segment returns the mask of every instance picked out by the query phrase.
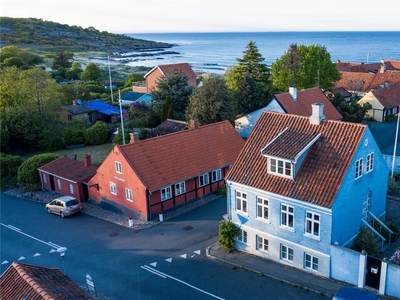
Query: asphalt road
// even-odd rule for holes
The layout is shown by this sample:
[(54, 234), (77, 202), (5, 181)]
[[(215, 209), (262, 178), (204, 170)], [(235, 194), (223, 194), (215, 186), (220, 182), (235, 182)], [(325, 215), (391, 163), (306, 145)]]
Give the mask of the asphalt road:
[[(218, 224), (226, 206), (224, 199), (212, 202), (191, 212), (148, 229), (139, 232), (82, 214), (63, 219), (55, 215), (50, 215), (45, 212), (44, 204), (1, 194), (1, 248), (0, 257), (2, 274), (13, 261), (60, 269), (81, 286), (86, 287), (85, 275), (90, 273), (98, 293), (112, 299), (245, 299), (250, 297), (254, 299), (325, 299), (320, 296), (273, 279), (239, 268), (234, 269), (229, 265), (207, 258), (205, 252), (205, 248), (217, 240)], [(61, 247), (67, 248), (63, 259), (56, 250)]]

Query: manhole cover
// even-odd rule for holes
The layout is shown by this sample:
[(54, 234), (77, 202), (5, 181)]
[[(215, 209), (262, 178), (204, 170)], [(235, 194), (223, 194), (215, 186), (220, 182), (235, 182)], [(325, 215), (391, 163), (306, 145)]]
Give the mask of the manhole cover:
[(182, 229), (187, 230), (191, 230), (194, 228), (191, 226), (186, 226)]
[(111, 233), (107, 236), (111, 237), (114, 237), (119, 235), (119, 233), (113, 232), (115, 233)]

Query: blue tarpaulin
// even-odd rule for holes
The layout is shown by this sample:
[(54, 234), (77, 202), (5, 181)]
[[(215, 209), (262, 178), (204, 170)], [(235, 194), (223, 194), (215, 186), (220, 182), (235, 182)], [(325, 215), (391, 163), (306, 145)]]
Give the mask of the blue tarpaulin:
[(109, 116), (113, 115), (117, 115), (120, 114), (120, 110), (119, 108), (106, 103), (101, 100), (94, 100), (92, 101), (84, 102), (83, 105), (92, 109), (104, 115), (109, 115)]

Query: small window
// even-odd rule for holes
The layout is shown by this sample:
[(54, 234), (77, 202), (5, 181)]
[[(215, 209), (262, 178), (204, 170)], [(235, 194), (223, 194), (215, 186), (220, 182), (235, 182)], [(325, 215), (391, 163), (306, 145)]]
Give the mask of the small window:
[(288, 261), (293, 262), (293, 258), (294, 254), (293, 249), (284, 245), (281, 244), (281, 259), (284, 260)]
[(62, 189), (62, 185), (60, 179), (57, 180), (58, 186), (59, 187), (57, 188)]
[(292, 166), (290, 162), (282, 160), (271, 158), (269, 160), (269, 169), (268, 167), (269, 172), (274, 174), (281, 175), (287, 177), (292, 177)]
[(221, 169), (216, 170), (212, 171), (212, 182), (216, 182), (221, 180), (222, 176), (221, 178)]
[(181, 182), (180, 182), (176, 184), (175, 185), (175, 195), (180, 195), (185, 193), (185, 182), (183, 181)]
[(268, 239), (264, 238), (260, 236), (257, 236), (257, 249), (260, 250), (268, 252)]
[(362, 158), (356, 161), (356, 163), (355, 167), (356, 167), (355, 179), (357, 179), (361, 177), (362, 175), (363, 164), (363, 160)]
[(43, 179), (44, 183), (47, 183), (47, 178), (46, 174), (43, 173)]
[(110, 182), (110, 193), (114, 195), (117, 195), (117, 191), (116, 184), (112, 182)]
[(236, 210), (242, 212), (247, 213), (247, 195), (248, 194), (237, 191), (236, 194)]
[(199, 176), (199, 186), (201, 187), (209, 184), (209, 174), (207, 173), (205, 173)]
[(315, 237), (319, 237), (320, 235), (320, 216), (317, 214), (310, 212), (306, 212), (306, 234), (311, 235)]
[(285, 227), (292, 228), (294, 227), (294, 208), (290, 206), (282, 204), (281, 207), (281, 225)]
[(371, 153), (367, 155), (366, 172), (367, 173), (371, 172), (373, 170), (374, 160), (374, 153)]
[(115, 168), (117, 173), (122, 173), (122, 164), (120, 162), (116, 161), (115, 164)]
[(171, 198), (172, 196), (171, 190), (171, 186), (168, 186), (168, 187), (161, 189), (161, 200), (164, 201)]
[(133, 202), (131, 201), (133, 201), (132, 190), (127, 188), (125, 188), (126, 200)]
[(316, 271), (318, 271), (318, 258), (312, 255), (305, 253), (305, 258), (304, 262), (305, 266), (306, 269), (310, 269)]
[(257, 218), (263, 219), (264, 220), (268, 220), (269, 218), (269, 204), (268, 200), (263, 198), (257, 197)]
[(240, 234), (238, 238), (238, 241), (242, 242), (246, 244), (247, 244), (247, 232), (243, 230), (242, 231), (241, 229)]
[(74, 194), (74, 189), (73, 184), (70, 184), (69, 187), (71, 195), (72, 194)]

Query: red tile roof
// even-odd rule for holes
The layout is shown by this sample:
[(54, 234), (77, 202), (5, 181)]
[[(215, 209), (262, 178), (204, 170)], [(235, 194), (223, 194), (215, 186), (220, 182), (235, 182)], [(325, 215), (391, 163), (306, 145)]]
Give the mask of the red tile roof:
[(94, 299), (89, 295), (73, 281), (59, 270), (14, 262), (0, 277), (0, 281), (1, 299), (18, 299), (41, 300), (53, 300), (76, 299)]
[[(352, 72), (362, 72), (369, 73), (373, 72), (375, 73), (380, 71), (382, 64), (381, 62), (371, 63), (367, 64), (363, 63), (347, 62), (343, 62), (337, 61), (336, 66), (339, 71)], [(400, 68), (400, 61), (390, 60), (384, 60), (384, 65), (385, 63), (386, 70), (395, 70)]]
[(181, 71), (185, 73), (190, 78), (196, 78), (197, 76), (195, 72), (193, 70), (188, 63), (178, 63), (180, 64), (175, 64), (161, 65), (157, 66), (144, 75), (144, 79), (145, 78), (156, 69), (158, 68), (164, 76), (173, 75), (173, 72)]
[(330, 101), (321, 90), (321, 89), (317, 87), (303, 90), (297, 92), (297, 100), (295, 101), (289, 93), (276, 94), (274, 97), (288, 114), (292, 114), (309, 117), (312, 113), (312, 103), (320, 103), (324, 104), (324, 115), (327, 120), (341, 120), (342, 118), (341, 114), (337, 110)]
[(386, 109), (397, 107), (400, 105), (400, 85), (398, 85), (393, 87), (387, 88), (383, 88), (371, 91), (371, 92), (378, 100), (383, 106)]
[[(339, 121), (325, 121), (319, 125), (311, 125), (308, 117), (264, 111), (251, 133), (243, 149), (236, 160), (227, 176), (227, 180), (280, 195), (330, 208), (334, 200), (356, 150), (366, 129), (366, 125)], [(287, 128), (290, 132), (290, 139), (286, 139), (285, 147), (279, 155), (292, 156), (291, 152), (293, 147), (297, 148), (299, 143), (304, 145), (317, 135), (322, 134), (311, 148), (300, 169), (293, 180), (267, 173), (267, 158), (262, 155), (261, 151)]]
[(369, 92), (371, 88), (371, 84), (374, 79), (376, 74), (371, 73), (357, 72), (341, 72), (341, 79), (336, 83), (336, 87), (343, 87), (347, 90), (351, 91), (364, 92)]
[(178, 120), (168, 119), (167, 119), (155, 128), (152, 131), (153, 135), (156, 136), (163, 135), (184, 130), (188, 127), (187, 126), (186, 122)]
[(136, 142), (130, 144), (117, 146), (128, 162), (150, 191), (153, 191), (180, 181), (191, 178), (218, 168), (224, 167), (232, 164), (245, 143), (228, 120), (217, 123), (201, 126), (196, 129), (190, 129)]
[(93, 176), (96, 172), (97, 166), (92, 165), (88, 167), (85, 167), (84, 163), (80, 161), (71, 159), (67, 157), (62, 156), (47, 164), (39, 168), (38, 169), (50, 174), (67, 179), (74, 182), (78, 182), (89, 178)]
[(375, 89), (380, 87), (386, 83), (389, 83), (390, 86), (400, 85), (400, 71), (394, 71), (388, 70), (383, 73), (377, 73), (371, 83), (370, 87), (371, 89)]

